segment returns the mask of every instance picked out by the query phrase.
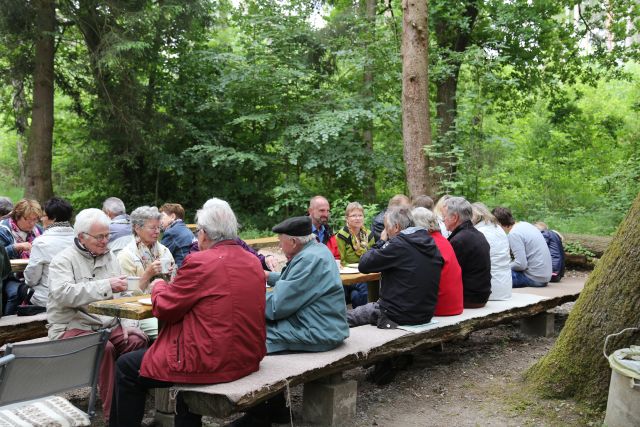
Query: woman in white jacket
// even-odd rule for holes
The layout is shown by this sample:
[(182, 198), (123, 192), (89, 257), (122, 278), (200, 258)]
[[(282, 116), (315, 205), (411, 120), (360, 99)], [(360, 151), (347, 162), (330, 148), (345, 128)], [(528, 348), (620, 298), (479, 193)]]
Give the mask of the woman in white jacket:
[[(169, 249), (157, 241), (160, 231), (160, 211), (155, 207), (143, 206), (134, 210), (130, 217), (134, 239), (123, 248), (117, 255), (123, 273), (129, 276), (137, 277), (140, 290), (150, 292), (149, 285), (154, 280), (160, 278), (169, 282), (175, 275), (176, 271), (173, 257)], [(139, 326), (151, 339), (155, 339), (158, 333), (157, 319), (153, 318), (140, 321)]]
[(472, 222), (474, 223), (476, 229), (484, 235), (490, 246), (491, 270), (491, 292), (489, 300), (506, 300), (511, 298), (512, 294), (512, 283), (510, 263), (511, 259), (508, 237), (495, 218), (483, 203), (477, 202), (472, 204), (473, 212)]

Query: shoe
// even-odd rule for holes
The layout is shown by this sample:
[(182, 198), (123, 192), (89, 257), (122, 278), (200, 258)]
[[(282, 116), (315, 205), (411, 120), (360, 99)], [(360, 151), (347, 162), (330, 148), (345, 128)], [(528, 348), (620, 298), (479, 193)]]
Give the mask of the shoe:
[(271, 427), (271, 421), (268, 419), (270, 418), (262, 417), (249, 413), (248, 413), (226, 425), (225, 427)]

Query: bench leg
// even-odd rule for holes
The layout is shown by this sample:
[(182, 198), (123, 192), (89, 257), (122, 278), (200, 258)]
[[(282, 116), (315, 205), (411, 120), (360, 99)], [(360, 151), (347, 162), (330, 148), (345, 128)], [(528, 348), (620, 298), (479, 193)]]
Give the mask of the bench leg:
[(304, 384), (303, 397), (303, 418), (306, 423), (318, 425), (329, 426), (351, 425), (356, 413), (357, 382), (352, 380), (347, 381), (343, 379), (341, 374), (337, 374)]
[(554, 335), (554, 313), (544, 312), (531, 317), (522, 319), (520, 324), (521, 330), (524, 334), (536, 336), (548, 337)]
[(155, 388), (155, 412), (154, 416), (155, 426), (164, 427), (174, 427), (175, 401), (170, 399), (169, 388)]
[(368, 292), (368, 302), (377, 302), (379, 298), (380, 281), (371, 281), (371, 282), (367, 282)]

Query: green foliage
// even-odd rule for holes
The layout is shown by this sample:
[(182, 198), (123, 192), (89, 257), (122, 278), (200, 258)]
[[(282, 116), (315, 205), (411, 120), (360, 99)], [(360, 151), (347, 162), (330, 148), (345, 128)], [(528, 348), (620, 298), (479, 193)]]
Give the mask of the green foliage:
[(584, 255), (588, 257), (595, 258), (595, 254), (583, 246), (578, 242), (568, 242), (563, 244), (565, 252), (578, 255)]
[[(318, 28), (310, 18), (322, 4), (300, 0), (220, 1), (111, 1), (108, 8), (96, 0), (58, 3), (58, 20), (63, 23), (56, 37), (56, 86), (53, 167), (54, 192), (70, 199), (77, 209), (100, 205), (105, 196), (120, 196), (130, 210), (142, 204), (183, 203), (189, 218), (210, 196), (228, 199), (246, 230), (266, 230), (285, 216), (304, 214), (310, 197), (321, 193), (332, 202), (333, 226), (342, 225), (346, 203), (356, 200), (365, 206), (366, 225), (393, 194), (406, 192), (403, 157), (401, 107), (400, 3), (383, 11), (380, 3), (374, 21), (365, 19), (361, 5), (346, 0), (326, 3), (326, 26)], [(442, 181), (442, 191), (512, 208), (518, 219), (544, 220), (558, 230), (610, 234), (640, 189), (640, 91), (638, 66), (622, 63), (635, 54), (637, 46), (606, 48), (605, 40), (594, 37), (592, 55), (578, 54), (577, 43), (587, 28), (602, 28), (601, 5), (591, 1), (584, 8), (584, 22), (578, 25), (564, 13), (573, 2), (437, 1), (430, 2), (432, 33), (431, 44), (432, 116), (436, 116), (436, 86), (454, 75), (457, 79), (456, 127), (437, 139), (428, 153)], [(0, 54), (1, 104), (0, 177), (9, 190), (18, 184), (19, 164), (16, 154), (18, 119), (28, 117), (31, 92), (30, 1), (14, 7), (0, 0)], [(607, 3), (618, 13), (610, 25), (617, 41), (633, 29), (618, 25), (637, 5), (618, 0)], [(14, 108), (12, 102), (19, 87), (23, 87), (24, 107)], [(465, 46), (456, 36), (466, 31), (473, 36)], [(363, 137), (369, 130), (373, 136), (370, 146)]]

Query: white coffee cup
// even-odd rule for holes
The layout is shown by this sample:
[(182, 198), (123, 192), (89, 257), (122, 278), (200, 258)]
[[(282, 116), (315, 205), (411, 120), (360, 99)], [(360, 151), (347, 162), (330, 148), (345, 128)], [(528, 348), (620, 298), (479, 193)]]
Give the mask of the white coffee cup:
[(162, 259), (160, 260), (161, 264), (161, 273), (164, 274), (168, 274), (172, 263), (173, 262), (169, 259)]
[(127, 283), (128, 291), (140, 290), (139, 281), (140, 281), (140, 277), (134, 276), (128, 276), (127, 279)]

